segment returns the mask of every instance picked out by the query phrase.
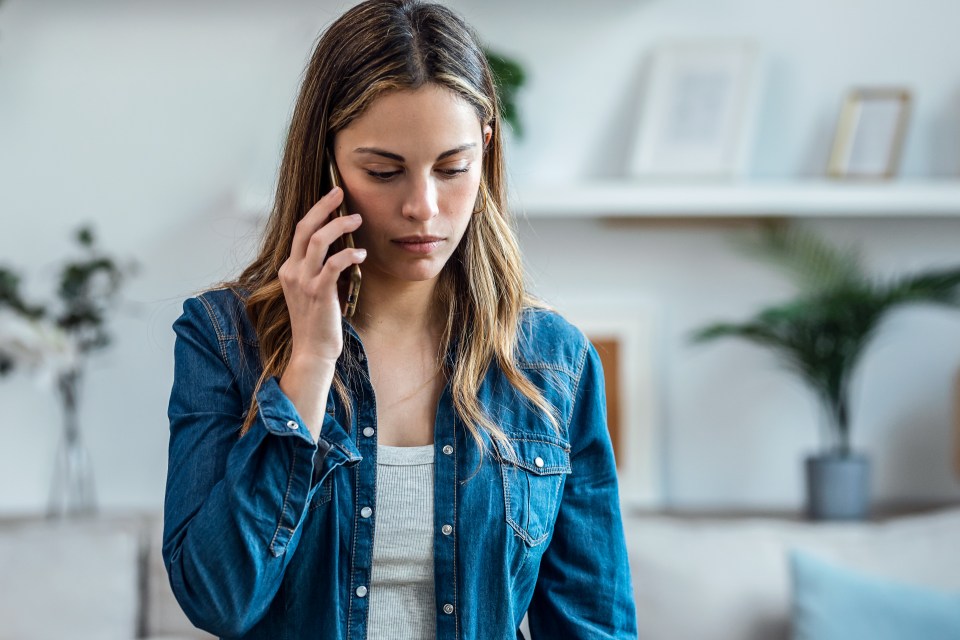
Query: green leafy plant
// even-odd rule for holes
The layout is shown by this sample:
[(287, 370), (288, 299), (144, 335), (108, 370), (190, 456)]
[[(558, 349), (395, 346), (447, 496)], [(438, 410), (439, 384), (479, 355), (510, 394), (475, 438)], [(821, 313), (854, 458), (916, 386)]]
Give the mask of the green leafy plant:
[(76, 230), (75, 237), (85, 253), (84, 258), (68, 262), (62, 267), (58, 285), (59, 308), (28, 303), (20, 293), (21, 277), (10, 268), (0, 266), (0, 309), (6, 321), (0, 329), (0, 375), (11, 373), (17, 364), (34, 365), (43, 360), (49, 352), (59, 350), (67, 353), (67, 363), (62, 366), (75, 366), (77, 360), (90, 352), (104, 348), (110, 344), (111, 338), (106, 326), (109, 311), (125, 278), (136, 273), (139, 267), (134, 260), (121, 267), (112, 259), (97, 250), (92, 229), (88, 225)]
[(512, 58), (484, 49), (484, 53), (487, 59), (494, 77), (498, 98), (500, 102), (503, 117), (511, 126), (519, 138), (523, 136), (523, 130), (517, 108), (516, 97), (519, 90), (526, 81), (526, 75), (520, 64)]
[(745, 323), (717, 323), (697, 330), (690, 335), (693, 342), (703, 342), (722, 337), (738, 337), (773, 349), (787, 367), (799, 375), (823, 403), (828, 415), (826, 452), (850, 456), (850, 381), (859, 360), (885, 318), (895, 309), (916, 303), (928, 303), (960, 307), (960, 266), (934, 270), (887, 279), (871, 277), (864, 271), (858, 248), (839, 249), (828, 244), (815, 234), (797, 228), (772, 226), (761, 230), (760, 239), (740, 238), (737, 243), (749, 253), (772, 261), (788, 273), (800, 290), (800, 295), (793, 300), (764, 309)]

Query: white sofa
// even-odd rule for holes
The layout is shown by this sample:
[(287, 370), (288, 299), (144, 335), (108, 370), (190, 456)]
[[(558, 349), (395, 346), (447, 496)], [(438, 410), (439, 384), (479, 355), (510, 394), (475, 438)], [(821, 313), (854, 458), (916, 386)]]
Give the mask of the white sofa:
[(848, 523), (817, 523), (768, 518), (714, 518), (692, 519), (653, 515), (629, 520), (626, 529), (640, 635), (643, 640), (788, 640), (791, 635), (791, 584), (788, 559), (789, 549), (804, 550), (840, 566), (879, 578), (960, 593), (960, 506), (874, 522)]
[(157, 513), (127, 513), (58, 521), (30, 518), (0, 521), (0, 640), (131, 640), (138, 637), (156, 640), (187, 640), (216, 638), (195, 628), (181, 611), (170, 589), (161, 554), (162, 521)]
[[(862, 571), (931, 587), (960, 590), (960, 511), (960, 507), (870, 523), (824, 524), (769, 518), (695, 518), (660, 515), (631, 516), (624, 521), (642, 640), (788, 640), (790, 632), (790, 585), (786, 553), (791, 548), (805, 549)], [(187, 640), (214, 637), (192, 627), (171, 595), (160, 552), (162, 526), (158, 513), (108, 515), (57, 523), (34, 518), (0, 521), (0, 640), (130, 640), (137, 637), (155, 640)]]

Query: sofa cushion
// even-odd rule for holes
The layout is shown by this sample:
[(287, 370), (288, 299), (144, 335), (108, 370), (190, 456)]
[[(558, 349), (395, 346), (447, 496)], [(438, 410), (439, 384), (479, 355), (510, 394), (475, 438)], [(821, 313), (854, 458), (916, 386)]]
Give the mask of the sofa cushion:
[(848, 640), (852, 638), (868, 638), (872, 640), (915, 640), (919, 638), (960, 638), (960, 591), (950, 592), (926, 588), (881, 578), (842, 567), (807, 553), (793, 550), (789, 553), (793, 602), (793, 640)]
[(138, 563), (139, 529), (133, 523), (125, 525), (93, 519), (54, 521), (37, 519), (18, 522), (5, 522), (0, 529), (0, 639), (45, 640), (60, 638), (103, 640), (130, 640), (137, 636), (139, 595), (138, 590)]
[(787, 550), (794, 548), (806, 550), (827, 559), (842, 560), (850, 567), (894, 579), (940, 589), (960, 589), (960, 508), (878, 522), (817, 523), (766, 518), (685, 518), (655, 515), (625, 517), (625, 529), (636, 601), (639, 637), (649, 640), (789, 640), (791, 597)]

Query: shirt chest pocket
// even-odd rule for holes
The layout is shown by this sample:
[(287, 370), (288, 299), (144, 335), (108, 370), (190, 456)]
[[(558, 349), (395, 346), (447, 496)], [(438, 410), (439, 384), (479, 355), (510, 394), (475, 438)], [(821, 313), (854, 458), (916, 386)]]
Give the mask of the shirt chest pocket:
[(571, 471), (569, 445), (558, 441), (510, 437), (516, 455), (511, 455), (501, 443), (494, 441), (501, 457), (500, 466), (503, 483), (506, 522), (530, 546), (537, 546), (549, 537), (559, 508), (565, 478)]
[(334, 479), (331, 474), (323, 481), (316, 491), (309, 505), (309, 510), (312, 511), (330, 502), (332, 495), (332, 483)]

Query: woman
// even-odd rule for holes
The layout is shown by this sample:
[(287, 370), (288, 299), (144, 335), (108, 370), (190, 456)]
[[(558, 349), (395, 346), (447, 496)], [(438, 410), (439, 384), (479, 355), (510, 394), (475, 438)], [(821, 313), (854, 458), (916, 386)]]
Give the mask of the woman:
[[(174, 593), (193, 624), (220, 636), (250, 638), (517, 638), (525, 612), (534, 638), (628, 638), (637, 635), (612, 448), (606, 425), (602, 370), (597, 353), (581, 332), (525, 292), (519, 251), (506, 212), (500, 116), (493, 79), (476, 37), (463, 20), (442, 6), (402, 0), (374, 0), (354, 6), (324, 32), (307, 69), (288, 134), (273, 210), (258, 258), (236, 279), (189, 298), (175, 324), (175, 377), (169, 405), (170, 442), (162, 553)], [(353, 265), (363, 265), (362, 285), (354, 314), (344, 318), (345, 283)], [(331, 189), (330, 161), (338, 168), (344, 189)], [(333, 214), (342, 201), (353, 217)], [(342, 248), (349, 232), (358, 248)]]

